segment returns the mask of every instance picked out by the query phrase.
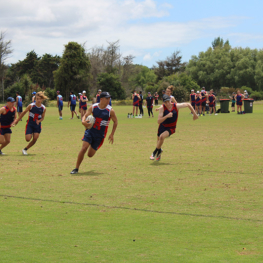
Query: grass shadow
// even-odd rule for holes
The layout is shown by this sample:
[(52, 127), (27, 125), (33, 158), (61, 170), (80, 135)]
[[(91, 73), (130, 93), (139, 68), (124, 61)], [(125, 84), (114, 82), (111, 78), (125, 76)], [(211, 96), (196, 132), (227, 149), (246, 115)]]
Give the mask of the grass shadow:
[(95, 170), (90, 170), (92, 171), (80, 172), (76, 173), (78, 174), (72, 174), (72, 176), (94, 176), (103, 175), (104, 173), (93, 171)]
[(176, 165), (174, 164), (161, 162), (153, 162), (149, 165), (156, 166), (169, 165)]

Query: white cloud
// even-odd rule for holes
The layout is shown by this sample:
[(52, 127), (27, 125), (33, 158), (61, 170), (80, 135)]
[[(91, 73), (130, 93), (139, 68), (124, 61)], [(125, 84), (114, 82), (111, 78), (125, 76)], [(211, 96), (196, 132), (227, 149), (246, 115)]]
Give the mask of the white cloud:
[[(189, 43), (201, 37), (209, 32), (231, 27), (235, 27), (244, 18), (236, 17), (213, 17), (195, 21), (190, 21), (183, 23), (173, 21), (169, 22), (165, 22), (161, 19), (169, 16), (169, 10), (173, 7), (169, 4), (163, 3), (159, 6), (155, 0), (127, 0), (123, 1), (119, 0), (78, 0), (74, 1), (68, 0), (44, 0), (40, 1), (28, 0), (10, 0), (5, 2), (1, 5), (0, 14), (0, 31), (7, 31), (7, 38), (12, 40), (14, 52), (13, 56), (9, 61), (14, 63), (19, 59), (23, 59), (28, 52), (34, 49), (39, 56), (45, 53), (62, 55), (64, 45), (71, 41), (82, 43), (86, 42), (86, 47), (90, 48), (96, 45), (107, 45), (107, 41), (113, 41), (120, 40), (121, 49), (126, 53), (133, 50), (135, 56), (142, 56), (144, 60), (148, 60), (158, 57), (160, 51), (145, 51), (148, 49), (155, 49), (159, 50), (168, 47), (173, 47), (177, 48)], [(155, 22), (152, 22), (151, 18), (155, 18)]]

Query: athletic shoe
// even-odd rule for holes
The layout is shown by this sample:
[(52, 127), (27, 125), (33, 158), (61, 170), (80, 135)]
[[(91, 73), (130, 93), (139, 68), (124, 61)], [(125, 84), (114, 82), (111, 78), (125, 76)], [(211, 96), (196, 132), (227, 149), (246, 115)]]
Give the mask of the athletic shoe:
[(158, 155), (157, 153), (156, 160), (156, 161), (160, 161), (162, 152), (163, 152), (162, 148), (161, 151)]
[(219, 114), (214, 114), (217, 115)]
[(5, 155), (5, 153), (3, 153), (0, 149), (0, 155)]
[(77, 116), (78, 120), (80, 117), (78, 114)]
[(60, 117), (59, 116), (59, 120), (62, 120), (64, 118)]
[(78, 173), (78, 169), (76, 168), (72, 170), (70, 174), (77, 174)]
[(155, 160), (155, 155), (152, 153), (151, 157), (150, 155), (150, 160)]
[(24, 149), (22, 151), (23, 156), (24, 155), (28, 155), (27, 151)]

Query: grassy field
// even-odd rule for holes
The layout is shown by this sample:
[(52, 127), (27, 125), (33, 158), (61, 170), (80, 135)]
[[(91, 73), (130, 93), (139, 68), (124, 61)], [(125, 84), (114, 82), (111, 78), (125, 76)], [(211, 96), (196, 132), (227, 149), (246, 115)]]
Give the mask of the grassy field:
[(167, 139), (163, 147), (164, 151), (161, 162), (150, 161), (149, 157), (156, 146), (157, 113), (154, 118), (127, 119), (127, 113), (131, 111), (131, 107), (123, 106), (115, 107), (119, 123), (115, 136), (115, 143), (111, 145), (105, 140), (104, 144), (92, 159), (85, 157), (79, 174), (72, 176), (70, 172), (75, 166), (76, 159), (82, 143), (81, 139), (84, 133), (84, 128), (78, 119), (71, 120), (68, 108), (64, 108), (62, 121), (58, 120), (57, 108), (48, 107), (41, 135), (36, 145), (28, 151), (29, 156), (23, 156), (21, 151), (27, 144), (24, 138), (25, 119), (13, 128), (12, 141), (3, 151), (6, 155), (0, 157), (0, 262), (187, 262), (263, 262), (263, 170), (262, 163), (263, 133), (262, 124), (263, 104), (259, 103), (254, 105), (254, 114), (237, 115), (233, 113), (201, 117), (194, 122), (187, 109), (180, 110), (176, 134)]

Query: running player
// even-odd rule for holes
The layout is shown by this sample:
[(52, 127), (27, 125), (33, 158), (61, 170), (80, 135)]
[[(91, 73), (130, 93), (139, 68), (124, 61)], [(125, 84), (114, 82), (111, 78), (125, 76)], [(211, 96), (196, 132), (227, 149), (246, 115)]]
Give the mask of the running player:
[[(22, 105), (23, 107), (22, 102), (22, 97), (20, 96), (18, 90), (16, 93), (16, 104), (18, 117), (19, 117), (23, 110)], [(22, 122), (22, 119), (21, 120)]]
[(23, 155), (28, 155), (27, 150), (33, 146), (37, 141), (41, 132), (42, 126), (41, 128), (41, 123), (44, 119), (45, 117), (46, 109), (44, 105), (42, 104), (43, 100), (49, 99), (44, 95), (44, 93), (43, 92), (40, 92), (36, 93), (36, 102), (34, 103), (29, 104), (25, 110), (21, 114), (17, 120), (15, 120), (13, 125), (16, 125), (28, 111), (29, 115), (25, 131), (25, 140), (30, 143), (22, 150)]
[(200, 115), (203, 111), (203, 116), (205, 116), (206, 106), (206, 101), (208, 100), (208, 96), (205, 90), (205, 87), (202, 87), (201, 94), (202, 98), (201, 99), (201, 111)]
[(193, 115), (193, 120), (199, 119), (195, 111), (191, 105), (190, 103), (173, 103), (170, 101), (170, 97), (168, 95), (164, 95), (163, 98), (164, 103), (160, 109), (159, 111), (158, 122), (159, 126), (157, 136), (157, 142), (156, 149), (155, 149), (150, 157), (151, 160), (154, 160), (156, 157), (156, 161), (160, 161), (163, 150), (162, 151), (161, 147), (163, 144), (165, 139), (174, 133), (175, 133), (177, 121), (178, 117), (179, 109), (188, 107), (192, 113)]
[(197, 91), (195, 98), (195, 105), (196, 107), (195, 106), (196, 113), (199, 115), (197, 116), (201, 116), (202, 108), (201, 101), (202, 97), (199, 91)]
[(133, 104), (133, 115), (134, 117), (135, 106), (136, 108), (136, 117), (138, 114), (138, 110), (140, 97), (139, 94), (138, 95), (135, 89), (134, 92), (132, 96)]
[(102, 89), (99, 89), (97, 94), (96, 97), (96, 103), (99, 103), (100, 101), (100, 95), (102, 91), (100, 90)]
[(196, 109), (195, 102), (195, 98), (196, 94), (195, 94), (193, 89), (191, 90), (190, 99), (190, 103), (194, 109)]
[(4, 153), (2, 151), (3, 148), (7, 146), (10, 142), (11, 138), (11, 134), (12, 132), (10, 128), (13, 122), (15, 121), (16, 117), (16, 108), (14, 107), (15, 101), (15, 99), (11, 97), (8, 97), (6, 106), (2, 107), (0, 110), (0, 155), (4, 155)]
[(72, 113), (72, 118), (69, 119), (73, 119), (74, 114), (74, 112), (79, 120), (79, 117), (76, 111), (75, 112), (76, 103), (76, 99), (77, 99), (75, 94), (71, 91), (70, 94), (68, 104), (68, 108), (70, 105), (71, 115)]
[(213, 95), (213, 90), (211, 89), (209, 93), (207, 104), (208, 102), (209, 104), (210, 116), (212, 113), (212, 109), (214, 113), (214, 115), (218, 115), (215, 110), (215, 104), (216, 98), (214, 94)]
[[(82, 140), (83, 142), (82, 147), (78, 155), (76, 164), (76, 168), (71, 171), (71, 174), (77, 174), (79, 170), (80, 165), (84, 158), (85, 153), (88, 151), (88, 157), (93, 157), (97, 151), (102, 145), (106, 136), (110, 120), (111, 118), (113, 121), (113, 126), (112, 131), (108, 139), (111, 144), (114, 142), (114, 134), (116, 130), (118, 122), (115, 112), (109, 104), (110, 99), (111, 95), (107, 92), (102, 92), (100, 95), (100, 103), (96, 103), (89, 107), (87, 113), (83, 116), (82, 120), (82, 124), (85, 126), (86, 130), (84, 136)], [(86, 121), (86, 118), (92, 114), (95, 119), (95, 122), (93, 126)]]
[(149, 118), (150, 118), (151, 113), (153, 118), (154, 116), (152, 111), (154, 98), (151, 96), (151, 92), (148, 92), (148, 95), (146, 99), (145, 105), (147, 106)]
[(59, 113), (59, 120), (62, 120), (62, 116), (63, 104), (63, 98), (61, 94), (60, 95), (60, 91), (57, 91), (57, 105)]
[(82, 93), (82, 97), (81, 95), (80, 99), (81, 115), (81, 120), (82, 118), (86, 113), (87, 108), (87, 104), (88, 98), (86, 97), (86, 93), (85, 89)]
[(240, 93), (240, 90), (238, 90), (236, 96), (235, 94), (235, 98), (237, 106), (237, 112), (238, 114), (242, 114), (242, 107), (243, 103), (244, 95)]

